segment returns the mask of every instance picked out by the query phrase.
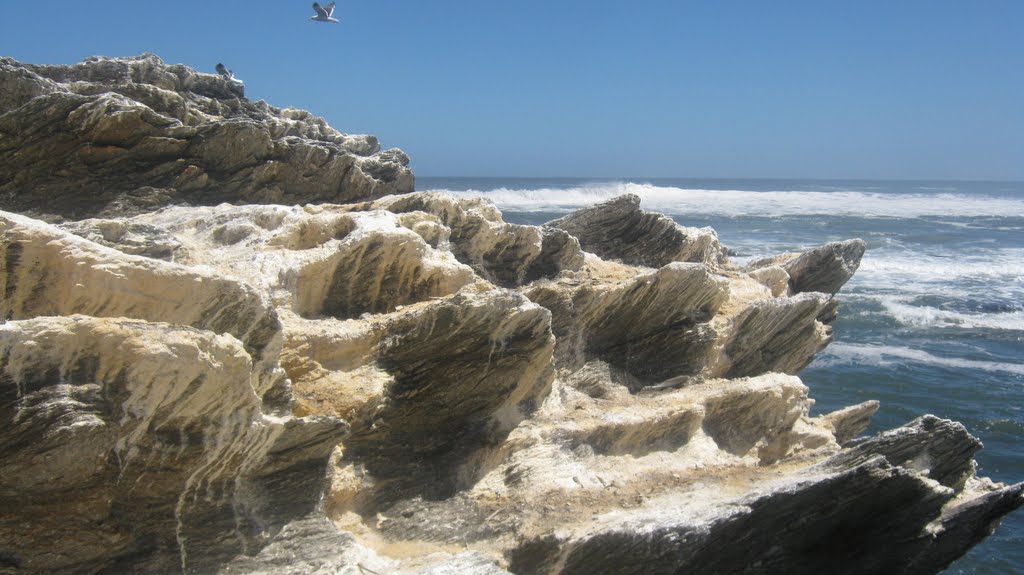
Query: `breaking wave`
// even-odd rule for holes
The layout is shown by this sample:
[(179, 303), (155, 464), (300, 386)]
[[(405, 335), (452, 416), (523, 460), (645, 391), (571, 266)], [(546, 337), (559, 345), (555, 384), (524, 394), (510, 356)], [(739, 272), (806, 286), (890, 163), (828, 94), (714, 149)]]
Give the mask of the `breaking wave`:
[(934, 328), (947, 327), (970, 329), (984, 329), (1024, 331), (1024, 311), (1014, 311), (991, 313), (969, 313), (960, 311), (941, 309), (933, 307), (913, 305), (896, 298), (882, 298), (882, 304), (887, 314), (905, 326)]
[(1019, 279), (1024, 277), (1024, 248), (990, 248), (983, 251), (979, 250), (973, 254), (951, 251), (947, 253), (932, 254), (904, 251), (894, 253), (883, 250), (872, 250), (869, 257), (864, 258), (857, 273), (877, 275), (877, 279), (892, 278), (901, 284), (913, 279), (929, 281), (958, 282), (968, 278), (989, 281), (993, 279)]
[(848, 190), (824, 191), (759, 191), (692, 189), (628, 182), (602, 183), (563, 188), (553, 187), (530, 189), (500, 187), (493, 189), (474, 189), (463, 191), (429, 189), (424, 191), (446, 192), (458, 196), (488, 198), (504, 211), (525, 212), (535, 211), (552, 212), (567, 212), (627, 193), (639, 195), (643, 208), (672, 215), (701, 214), (734, 217), (745, 216), (844, 215), (862, 217), (910, 218), (929, 217), (1024, 217), (1024, 200), (1016, 198), (923, 190), (919, 193), (884, 193)]
[(886, 366), (909, 361), (916, 363), (955, 369), (976, 370), (1024, 375), (1024, 365), (1013, 363), (986, 361), (935, 355), (922, 350), (903, 347), (848, 344), (834, 343), (816, 361), (816, 365), (824, 367), (843, 365), (865, 365)]

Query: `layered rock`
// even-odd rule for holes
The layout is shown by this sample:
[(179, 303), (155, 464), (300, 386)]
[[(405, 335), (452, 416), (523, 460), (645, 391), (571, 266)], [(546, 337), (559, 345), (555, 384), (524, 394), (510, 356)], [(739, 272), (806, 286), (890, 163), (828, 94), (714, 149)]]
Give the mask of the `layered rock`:
[(627, 264), (651, 267), (660, 267), (672, 262), (691, 262), (718, 263), (726, 260), (726, 251), (720, 244), (716, 233), (711, 228), (689, 228), (681, 226), (666, 215), (639, 209), (640, 198), (634, 194), (625, 194), (600, 204), (579, 210), (559, 219), (546, 223), (547, 227), (564, 230), (578, 239), (584, 249), (605, 259), (618, 260)]
[[(1024, 504), (1024, 484), (1006, 487), (977, 477), (972, 458), (981, 444), (960, 425), (928, 415), (895, 430), (862, 439), (877, 401), (812, 417), (809, 390), (795, 375), (831, 340), (839, 290), (858, 267), (865, 243), (852, 239), (739, 267), (731, 264), (713, 231), (686, 228), (624, 196), (541, 226), (510, 225), (488, 201), (408, 192), (413, 182), (400, 152), (380, 152), (371, 137), (344, 136), (306, 113), (245, 101), (237, 85), (147, 56), (124, 60), (94, 59), (72, 67), (29, 66), (0, 59), (0, 152), (0, 186), (0, 207), (50, 216), (97, 216), (53, 225), (22, 215), (0, 211), (0, 314), (0, 570), (16, 572), (353, 573), (520, 575), (539, 573), (936, 573), (989, 533), (999, 518)], [(289, 206), (253, 202), (347, 201)]]
[[(722, 260), (669, 263), (654, 269), (588, 254), (568, 232), (507, 224), (489, 203), (434, 194), (408, 194), (355, 205), (173, 207), (129, 218), (83, 220), (58, 227), (13, 214), (2, 215), (5, 334), (7, 455), (2, 462), (10, 511), (0, 519), (0, 545), (22, 570), (226, 572), (563, 573), (813, 570), (832, 564), (841, 540), (874, 544), (890, 531), (904, 534), (900, 548), (864, 559), (874, 572), (935, 572), (983, 537), (993, 520), (1022, 504), (1021, 490), (975, 479), (971, 458), (979, 444), (958, 425), (931, 418), (861, 441), (876, 401), (812, 418), (807, 388), (794, 375), (829, 341), (837, 302), (827, 294), (791, 288), (774, 289), (755, 274)], [(72, 522), (38, 522), (28, 535), (14, 528), (35, 514), (74, 516)], [(32, 533), (53, 531), (65, 542), (35, 548)], [(131, 485), (154, 482), (141, 499)], [(55, 474), (68, 478), (50, 486), (42, 478)], [(71, 507), (51, 490), (74, 494)], [(110, 527), (82, 534), (91, 521)], [(419, 549), (394, 554), (396, 544)], [(470, 550), (453, 556), (450, 543)]]
[(503, 222), (500, 211), (491, 203), (482, 199), (459, 200), (447, 195), (435, 193), (418, 193), (408, 195), (385, 198), (359, 208), (364, 209), (376, 208), (403, 214), (423, 213), (437, 218), (436, 222), (448, 230), (443, 237), (453, 254), (461, 261), (470, 265), (484, 278), (504, 287), (516, 287), (538, 279), (554, 277), (563, 270), (576, 271), (583, 265), (584, 258), (578, 239), (557, 228), (517, 225)]
[[(614, 512), (595, 517), (592, 524), (569, 535), (553, 534), (529, 540), (510, 552), (511, 571), (518, 574), (539, 573), (579, 574), (590, 573), (822, 573), (934, 573), (948, 564), (948, 538), (934, 536), (970, 514), (971, 504), (958, 501), (955, 492), (905, 469), (890, 465), (880, 456), (851, 467), (807, 469), (805, 476), (754, 487), (751, 495), (739, 496), (727, 492), (711, 500), (666, 495), (641, 512), (628, 513)], [(1023, 485), (966, 495), (972, 501), (1021, 497)]]
[(259, 545), (290, 520), (311, 514), (318, 506), (328, 456), (345, 431), (345, 422), (330, 418), (276, 418), (264, 414), (253, 384), (253, 361), (239, 341), (230, 336), (160, 323), (72, 315), (8, 321), (0, 327), (0, 420), (5, 430), (0, 439), (0, 544), (17, 569), (26, 572), (208, 572), (238, 554)]
[(198, 268), (190, 268), (145, 257), (129, 256), (86, 240), (47, 224), (21, 216), (0, 212), (0, 278), (4, 296), (0, 303), (0, 314), (7, 320), (28, 319), (41, 316), (59, 316), (82, 314), (98, 317), (125, 317), (157, 322), (169, 322), (232, 335), (241, 340), (256, 363), (256, 392), (287, 402), (287, 391), (276, 358), (280, 345), (280, 325), (275, 309), (265, 297), (250, 287)]
[[(483, 450), (497, 447), (514, 427), (537, 409), (549, 391), (553, 377), (550, 361), (553, 343), (550, 328), (550, 313), (520, 295), (497, 290), (481, 294), (462, 294), (393, 319), (388, 326), (388, 334), (377, 350), (377, 364), (389, 375), (389, 383), (374, 411), (353, 420), (353, 434), (345, 444), (346, 461), (360, 466), (375, 478), (374, 499), (412, 494), (439, 497), (449, 495), (475, 480), (473, 464), (484, 456)], [(370, 492), (351, 496), (361, 501), (369, 499)]]
[(154, 55), (114, 59), (95, 57), (73, 66), (35, 66), (0, 58), (0, 198), (5, 209), (71, 219), (146, 211), (168, 204), (212, 205), (226, 201), (242, 203), (300, 203), (318, 201), (351, 201), (413, 190), (413, 178), (406, 155), (398, 149), (382, 150), (374, 136), (342, 134), (306, 111), (279, 108), (246, 99), (240, 85), (215, 75), (200, 73), (183, 65), (167, 65)]
[(557, 361), (559, 367), (574, 370), (595, 359), (607, 362), (632, 377), (636, 382), (633, 387), (656, 383), (672, 377), (696, 375), (705, 367), (718, 334), (707, 324), (729, 298), (728, 282), (722, 277), (712, 274), (706, 266), (699, 264), (671, 263), (658, 270), (642, 272), (628, 279), (610, 284), (574, 274), (555, 282), (538, 282), (524, 290), (529, 297), (552, 311), (554, 332), (558, 340)]
[(783, 293), (794, 294), (806, 292), (816, 292), (834, 295), (855, 273), (866, 250), (866, 243), (858, 238), (839, 242), (835, 242), (800, 253), (783, 254), (760, 259), (750, 263), (746, 268), (750, 274), (770, 287), (778, 296)]

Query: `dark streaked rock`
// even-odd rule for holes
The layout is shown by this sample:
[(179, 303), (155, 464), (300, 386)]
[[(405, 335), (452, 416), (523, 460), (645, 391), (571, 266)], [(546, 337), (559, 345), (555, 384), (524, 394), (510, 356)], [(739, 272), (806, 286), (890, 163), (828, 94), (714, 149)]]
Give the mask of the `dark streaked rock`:
[[(930, 574), (940, 571), (988, 533), (996, 518), (1024, 504), (1024, 483), (1009, 487), (994, 486), (970, 492), (951, 489), (923, 477), (920, 472), (894, 464), (882, 456), (848, 457), (841, 455), (825, 465), (805, 471), (803, 479), (767, 485), (754, 494), (709, 506), (699, 501), (669, 498), (643, 509), (594, 518), (596, 526), (576, 532), (551, 533), (524, 540), (507, 552), (511, 570), (518, 575), (547, 574), (658, 574), (779, 573), (816, 574), (824, 572), (844, 574)], [(887, 433), (902, 437), (919, 435), (920, 421)], [(977, 440), (961, 434), (956, 442), (969, 451)], [(957, 426), (949, 421), (929, 420), (933, 426)]]
[(265, 418), (251, 384), (252, 362), (238, 341), (198, 330), (133, 320), (73, 316), (10, 321), (0, 326), (0, 500), (0, 550), (26, 572), (170, 572), (207, 573), (248, 549), (258, 549), (274, 531), (295, 519), (315, 513), (324, 489), (327, 459), (347, 429), (344, 422), (333, 418)]
[(735, 320), (734, 334), (725, 348), (730, 363), (725, 377), (744, 377), (773, 371), (795, 374), (811, 362), (815, 354), (831, 340), (831, 330), (820, 323), (817, 318), (825, 310), (834, 309), (824, 294), (809, 293), (787, 298), (775, 298), (754, 303)]
[(790, 285), (793, 293), (816, 292), (835, 294), (855, 273), (866, 250), (866, 243), (860, 239), (853, 239), (826, 245), (804, 253), (784, 266), (790, 277)]
[(605, 259), (618, 260), (628, 264), (650, 267), (661, 267), (672, 262), (693, 262), (715, 264), (725, 261), (725, 254), (714, 231), (709, 228), (688, 228), (681, 226), (665, 215), (639, 209), (640, 198), (633, 194), (626, 194), (591, 207), (581, 209), (564, 217), (548, 222), (545, 226), (563, 230), (578, 239), (582, 248)]
[(1, 208), (41, 216), (76, 219), (98, 216), (114, 216), (172, 203), (211, 205), (223, 202), (248, 203), (291, 203), (352, 201), (413, 190), (413, 176), (407, 165), (410, 159), (399, 150), (381, 150), (375, 137), (342, 134), (305, 111), (278, 108), (246, 99), (240, 86), (212, 74), (203, 74), (182, 65), (168, 65), (154, 55), (127, 58), (91, 58), (73, 66), (37, 66), (0, 58), (0, 204)]
[(552, 311), (552, 328), (556, 336), (556, 366), (576, 371), (592, 358), (603, 361), (627, 374), (637, 387), (659, 382), (665, 378), (698, 374), (708, 363), (708, 351), (715, 343), (717, 335), (707, 324), (728, 297), (728, 287), (723, 279), (710, 273), (704, 264), (674, 263), (611, 286), (596, 286), (586, 283), (580, 284), (571, 279), (558, 282), (540, 282), (525, 289), (526, 296)]
[(422, 495), (434, 498), (453, 494), (466, 480), (459, 478), (459, 468), (482, 450), (496, 447), (516, 424), (535, 411), (549, 391), (553, 377), (551, 355), (554, 342), (550, 329), (550, 314), (521, 295), (501, 289), (476, 295), (462, 294), (429, 305), (418, 312), (398, 317), (388, 326), (388, 335), (379, 352), (379, 365), (394, 378), (379, 408), (364, 419), (352, 420), (353, 432), (344, 445), (346, 458), (365, 466), (378, 482), (378, 494), (371, 497), (390, 500), (397, 495)]
[(927, 414), (900, 428), (851, 443), (850, 448), (831, 460), (834, 465), (849, 465), (881, 455), (891, 464), (922, 472), (939, 483), (959, 490), (975, 471), (973, 455), (982, 448), (981, 442), (969, 434), (962, 424)]
[(818, 292), (834, 295), (855, 274), (866, 251), (866, 243), (860, 239), (850, 239), (845, 241), (829, 243), (798, 254), (786, 254), (760, 259), (750, 263), (746, 269), (754, 273), (760, 274), (773, 266), (780, 266), (789, 276), (789, 290), (791, 294), (807, 292)]

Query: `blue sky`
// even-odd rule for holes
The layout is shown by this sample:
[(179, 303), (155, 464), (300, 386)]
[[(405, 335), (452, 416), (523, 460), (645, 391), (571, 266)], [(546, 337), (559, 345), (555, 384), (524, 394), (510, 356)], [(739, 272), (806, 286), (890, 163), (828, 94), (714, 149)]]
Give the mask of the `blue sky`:
[(340, 25), (309, 22), (311, 1), (253, 0), (242, 2), (51, 1), (46, 3), (5, 0), (0, 25), (0, 54), (35, 63), (72, 63), (90, 55), (122, 56), (147, 52), (209, 72), (221, 60), (245, 81), (249, 98), (309, 109), (343, 132), (378, 134), (384, 146), (406, 149), (419, 176), (762, 177), (839, 178), (1024, 179), (1024, 3), (1019, 0), (783, 1), (583, 1), (403, 0), (339, 3)]

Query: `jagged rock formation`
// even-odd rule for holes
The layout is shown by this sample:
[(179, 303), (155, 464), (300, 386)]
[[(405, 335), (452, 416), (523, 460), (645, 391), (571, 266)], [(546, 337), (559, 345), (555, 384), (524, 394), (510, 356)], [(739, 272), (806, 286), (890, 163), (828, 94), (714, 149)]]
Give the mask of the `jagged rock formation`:
[[(933, 573), (983, 537), (992, 521), (1022, 503), (1022, 486), (1004, 487), (975, 478), (971, 458), (980, 445), (961, 426), (930, 417), (875, 438), (857, 440), (877, 402), (811, 418), (808, 390), (794, 375), (829, 339), (837, 302), (822, 292), (776, 291), (724, 258), (647, 268), (604, 260), (581, 249), (573, 237), (505, 223), (492, 205), (434, 194), (410, 194), (354, 205), (170, 207), (146, 215), (52, 225), (10, 213), (0, 218), (3, 345), (5, 442), (0, 545), (21, 571), (174, 570), (235, 573), (331, 571), (511, 573), (746, 572), (835, 568), (836, 554), (854, 539), (858, 549), (890, 549), (854, 563), (869, 572)], [(14, 526), (39, 512), (38, 530), (62, 534), (53, 547), (37, 547)], [(904, 534), (902, 548), (878, 543), (893, 532)], [(404, 541), (421, 549), (394, 555), (390, 548)], [(468, 547), (469, 554), (446, 553), (447, 543)], [(75, 494), (72, 508), (53, 491)], [(107, 527), (80, 534), (91, 521)], [(132, 486), (147, 482), (146, 498)], [(825, 504), (840, 493), (843, 505)]]
[(133, 58), (92, 58), (73, 66), (36, 66), (0, 58), (0, 198), (5, 209), (40, 215), (78, 219), (106, 214), (148, 211), (167, 204), (213, 205), (225, 201), (253, 203), (291, 203), (352, 201), (413, 190), (413, 176), (406, 155), (398, 149), (381, 150), (376, 137), (342, 134), (306, 111), (276, 108), (262, 101), (253, 102), (245, 98), (241, 86), (214, 74), (203, 74), (181, 65), (165, 65), (157, 56), (145, 55)]
[(495, 284), (507, 287), (516, 287), (537, 279), (553, 277), (563, 270), (578, 270), (583, 264), (583, 257), (578, 240), (564, 231), (548, 227), (525, 226), (506, 223), (494, 205), (484, 200), (458, 200), (442, 194), (421, 193), (380, 199), (359, 209), (382, 209), (401, 214), (426, 214), (426, 218), (445, 231), (441, 237), (459, 260), (471, 265), (478, 274)]
[(640, 198), (634, 194), (625, 194), (603, 203), (576, 211), (562, 218), (550, 222), (545, 226), (563, 230), (577, 238), (584, 249), (605, 259), (618, 260), (628, 264), (652, 267), (660, 267), (672, 262), (722, 262), (726, 256), (726, 251), (721, 247), (716, 233), (711, 228), (689, 228), (681, 226), (665, 215), (639, 209)]
[(29, 573), (118, 571), (125, 572), (210, 571), (266, 538), (264, 527), (307, 515), (318, 505), (327, 458), (347, 427), (337, 418), (273, 418), (263, 413), (253, 386), (253, 361), (237, 339), (203, 330), (125, 319), (106, 319), (74, 315), (9, 321), (0, 326), (0, 355), (3, 359), (0, 412), (4, 432), (0, 438), (0, 505), (0, 536), (5, 558), (12, 558), (16, 569)]
[[(489, 202), (431, 194), (400, 194), (345, 204), (253, 205), (271, 197), (255, 175), (274, 163), (255, 152), (248, 167), (219, 168), (208, 177), (209, 195), (162, 187), (161, 171), (144, 162), (135, 174), (105, 155), (89, 187), (124, 182), (153, 189), (84, 195), (67, 212), (97, 217), (55, 224), (0, 211), (0, 480), (0, 571), (18, 573), (116, 572), (425, 574), (756, 573), (936, 573), (989, 533), (1000, 517), (1024, 504), (1024, 484), (1005, 486), (976, 477), (972, 456), (981, 446), (961, 425), (929, 416), (871, 438), (859, 438), (879, 404), (871, 401), (812, 418), (809, 390), (795, 375), (831, 339), (839, 289), (858, 266), (865, 244), (856, 239), (741, 267), (731, 265), (713, 232), (681, 227), (626, 196), (539, 227), (508, 224)], [(303, 136), (283, 136), (282, 147), (319, 146), (307, 130), (341, 137), (325, 156), (366, 168), (375, 155), (342, 155), (341, 148), (358, 143), (295, 111), (261, 116), (224, 81), (147, 58), (93, 61), (74, 67), (33, 67), (0, 60), (0, 102), (22, 102), (0, 125), (38, 126), (24, 134), (34, 155), (52, 145), (83, 163), (99, 144), (74, 130), (53, 140), (47, 122), (91, 110), (88, 126), (161, 125), (162, 117), (239, 142), (289, 116)], [(2, 208), (40, 212), (39, 191), (70, 194), (65, 173), (32, 180), (39, 166), (29, 162), (26, 177), (1, 164)], [(246, 205), (172, 206), (138, 213), (139, 201), (232, 201)], [(231, 165), (199, 140), (185, 146), (207, 162)], [(404, 186), (399, 176), (358, 189), (371, 196)], [(143, 140), (119, 149), (133, 155), (156, 143)], [(337, 190), (305, 199), (350, 198)]]
[(594, 359), (605, 361), (637, 380), (633, 387), (660, 382), (670, 377), (696, 375), (708, 362), (717, 334), (708, 324), (729, 298), (728, 281), (714, 274), (705, 265), (676, 262), (657, 270), (639, 271), (628, 279), (610, 284), (584, 273), (566, 275), (557, 281), (538, 282), (524, 290), (530, 298), (553, 312), (552, 329), (558, 340), (556, 363), (561, 367), (573, 370)]
[[(788, 293), (818, 292), (833, 295), (854, 275), (866, 250), (866, 243), (860, 239), (853, 239), (827, 244), (803, 253), (790, 253), (761, 259), (750, 263), (746, 268), (752, 276), (771, 286), (784, 282), (788, 285)], [(783, 292), (777, 287), (772, 287), (773, 291)]]
[[(593, 523), (568, 535), (548, 535), (527, 541), (510, 553), (513, 573), (553, 573), (568, 574), (611, 573), (623, 574), (814, 573), (830, 572), (856, 574), (933, 573), (948, 562), (946, 529), (974, 512), (973, 505), (957, 501), (957, 492), (923, 477), (921, 473), (891, 464), (886, 457), (878, 453), (856, 464), (844, 455), (804, 469), (802, 477), (779, 480), (764, 491), (754, 488), (746, 495), (722, 493), (717, 501), (663, 495), (641, 512), (626, 514), (615, 512), (593, 518)], [(914, 432), (900, 428), (892, 433), (902, 449), (917, 456), (929, 454), (928, 447)], [(983, 495), (987, 498), (1020, 498), (1023, 485)], [(960, 427), (961, 443), (974, 443)], [(990, 519), (1001, 511), (989, 506)]]

